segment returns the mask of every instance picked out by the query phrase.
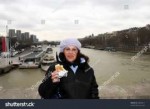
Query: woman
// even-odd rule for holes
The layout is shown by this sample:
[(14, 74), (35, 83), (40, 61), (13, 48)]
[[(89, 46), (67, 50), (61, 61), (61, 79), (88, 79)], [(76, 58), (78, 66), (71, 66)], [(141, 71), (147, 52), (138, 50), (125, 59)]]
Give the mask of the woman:
[[(51, 66), (50, 67), (47, 72), (46, 76), (42, 83), (40, 84), (39, 89), (39, 93), (42, 98), (47, 99), (53, 98), (72, 99), (98, 99), (98, 85), (97, 85), (93, 69), (88, 65), (88, 62), (89, 58), (81, 53), (80, 48), (81, 50), (81, 43), (76, 39), (65, 39), (67, 40), (63, 40), (60, 44), (60, 52), (58, 57), (57, 55), (57, 63)], [(55, 65), (59, 63), (61, 65), (63, 65), (64, 69), (68, 71), (68, 73), (67, 77), (65, 77), (59, 78), (58, 71), (56, 71), (55, 66)]]

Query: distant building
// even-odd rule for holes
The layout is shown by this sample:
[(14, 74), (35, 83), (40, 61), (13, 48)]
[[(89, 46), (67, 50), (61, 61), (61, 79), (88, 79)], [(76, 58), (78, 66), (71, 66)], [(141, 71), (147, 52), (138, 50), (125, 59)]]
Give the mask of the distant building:
[(21, 30), (16, 30), (16, 34), (18, 42), (19, 41), (21, 41)]
[(21, 30), (16, 30), (16, 31), (15, 33), (15, 29), (9, 29), (8, 33), (8, 37), (12, 38), (11, 39), (11, 42), (15, 36), (17, 39), (17, 41), (22, 42), (23, 41), (27, 41), (31, 42), (32, 40), (33, 43), (38, 42), (38, 38), (37, 40), (36, 35), (31, 35), (31, 37), (29, 32), (21, 33)]
[(146, 24), (146, 29), (150, 30), (150, 24), (148, 24), (147, 26)]
[(36, 35), (30, 35), (30, 38), (33, 43), (34, 43), (38, 42), (38, 38), (37, 40)]
[(15, 29), (9, 29), (9, 34), (8, 32), (9, 37), (13, 37), (16, 36), (15, 31)]
[(112, 36), (117, 36), (118, 31), (117, 33), (117, 31), (113, 31), (112, 34)]
[(24, 34), (25, 36), (25, 40), (29, 40), (29, 32), (25, 32)]
[(25, 41), (26, 37), (25, 39), (25, 33), (21, 33), (21, 41)]
[(39, 42), (39, 39), (36, 38), (35, 42)]

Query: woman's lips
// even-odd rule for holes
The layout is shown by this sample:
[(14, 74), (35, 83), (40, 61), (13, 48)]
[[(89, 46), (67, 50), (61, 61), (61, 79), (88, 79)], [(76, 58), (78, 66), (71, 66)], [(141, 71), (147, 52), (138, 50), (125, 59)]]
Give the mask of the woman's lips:
[(74, 58), (74, 56), (66, 56), (70, 59)]

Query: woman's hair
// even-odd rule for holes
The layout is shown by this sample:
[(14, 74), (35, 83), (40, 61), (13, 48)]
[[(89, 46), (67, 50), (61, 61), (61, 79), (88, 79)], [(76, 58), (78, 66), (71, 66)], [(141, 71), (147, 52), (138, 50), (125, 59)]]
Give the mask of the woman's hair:
[[(78, 50), (76, 61), (75, 59), (74, 63), (80, 63), (80, 59), (83, 58), (84, 58), (87, 63), (89, 62), (89, 57), (79, 51)], [(66, 58), (63, 52), (59, 53), (59, 56), (58, 56), (61, 61), (64, 62), (68, 62), (66, 59)]]

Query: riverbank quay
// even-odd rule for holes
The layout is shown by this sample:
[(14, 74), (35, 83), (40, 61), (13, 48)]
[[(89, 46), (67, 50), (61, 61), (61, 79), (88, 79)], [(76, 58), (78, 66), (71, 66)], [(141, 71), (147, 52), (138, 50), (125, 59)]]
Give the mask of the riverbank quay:
[(8, 58), (0, 58), (0, 75), (2, 75), (6, 73), (8, 73), (12, 70), (16, 68), (18, 68), (19, 62), (20, 62), (18, 57), (12, 57)]
[(10, 64), (11, 65), (1, 65), (0, 68), (0, 75), (3, 74), (7, 73), (16, 67), (14, 67), (14, 66)]

